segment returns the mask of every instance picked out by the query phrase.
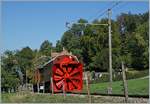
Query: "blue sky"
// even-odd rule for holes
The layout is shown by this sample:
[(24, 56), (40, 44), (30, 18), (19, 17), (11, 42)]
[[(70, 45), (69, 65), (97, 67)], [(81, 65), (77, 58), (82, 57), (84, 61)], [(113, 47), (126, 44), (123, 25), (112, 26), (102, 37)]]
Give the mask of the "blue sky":
[[(44, 40), (48, 40), (53, 43), (54, 47), (55, 45), (57, 40), (60, 40), (62, 35), (68, 29), (65, 27), (65, 23), (71, 21), (77, 20), (80, 18), (88, 19), (92, 17), (93, 20), (98, 11), (103, 11), (104, 9), (112, 6), (114, 2), (61, 2), (33, 2), (29, 1), (31, 2), (3, 2), (2, 7), (2, 47), (0, 51), (4, 52), (4, 50), (8, 50), (6, 49), (13, 50), (20, 49), (26, 46), (28, 46), (33, 49), (39, 49), (39, 48), (41, 44)], [(112, 18), (114, 19), (121, 13), (126, 13), (130, 12), (135, 14), (142, 13), (148, 11), (148, 2), (122, 2), (112, 10)], [(105, 15), (100, 18), (106, 17), (106, 15)]]

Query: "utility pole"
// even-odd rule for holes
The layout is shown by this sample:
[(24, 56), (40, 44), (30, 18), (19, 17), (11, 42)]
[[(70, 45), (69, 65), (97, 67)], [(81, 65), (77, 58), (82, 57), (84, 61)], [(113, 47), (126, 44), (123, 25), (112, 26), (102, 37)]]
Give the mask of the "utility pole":
[(110, 81), (108, 90), (108, 94), (112, 94), (112, 50), (111, 37), (111, 9), (108, 9), (108, 23), (109, 37), (109, 76), (110, 80), (109, 78)]

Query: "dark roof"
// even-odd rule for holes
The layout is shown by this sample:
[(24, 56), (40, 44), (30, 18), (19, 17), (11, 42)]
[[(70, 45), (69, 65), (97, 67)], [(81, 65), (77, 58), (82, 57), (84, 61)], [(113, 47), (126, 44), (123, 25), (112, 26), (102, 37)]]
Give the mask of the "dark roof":
[(79, 61), (76, 56), (69, 54), (62, 54), (64, 55), (61, 54), (59, 55), (58, 55), (53, 58), (42, 65), (40, 65), (36, 68), (38, 69), (42, 69), (47, 65), (55, 60), (57, 57), (65, 55), (72, 56), (76, 59), (77, 62), (79, 62)]

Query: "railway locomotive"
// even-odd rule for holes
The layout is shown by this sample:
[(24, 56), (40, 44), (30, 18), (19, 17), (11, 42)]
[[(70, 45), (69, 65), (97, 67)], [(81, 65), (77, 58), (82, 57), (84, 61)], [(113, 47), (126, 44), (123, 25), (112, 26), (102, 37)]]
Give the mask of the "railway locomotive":
[(60, 92), (64, 91), (68, 92), (75, 91), (81, 91), (83, 86), (83, 80), (82, 82), (83, 73), (82, 64), (78, 61), (77, 57), (71, 54), (64, 54), (64, 52), (62, 52), (58, 55), (57, 55), (43, 65), (43, 66), (36, 69), (34, 75), (34, 84), (33, 86), (34, 92), (42, 91), (45, 92), (51, 92), (53, 90), (55, 92)]

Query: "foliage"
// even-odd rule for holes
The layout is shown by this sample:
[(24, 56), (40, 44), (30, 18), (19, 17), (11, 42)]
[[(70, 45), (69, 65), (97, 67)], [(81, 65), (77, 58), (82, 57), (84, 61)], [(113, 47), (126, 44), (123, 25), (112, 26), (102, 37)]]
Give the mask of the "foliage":
[(1, 57), (2, 62), (1, 65), (1, 84), (2, 88), (5, 88), (5, 90), (10, 91), (8, 90), (13, 88), (15, 89), (19, 84), (19, 78), (17, 76), (15, 68), (16, 64), (15, 58), (14, 56), (14, 52), (10, 51), (6, 51), (5, 54), (6, 55)]
[(130, 71), (126, 72), (127, 79), (132, 79), (145, 77), (149, 76), (149, 71), (147, 70), (143, 70), (145, 71)]
[(47, 40), (46, 40), (41, 44), (40, 48), (39, 52), (40, 51), (42, 55), (51, 56), (52, 43)]
[(57, 52), (61, 52), (63, 49), (61, 42), (58, 40), (56, 44), (55, 51)]

